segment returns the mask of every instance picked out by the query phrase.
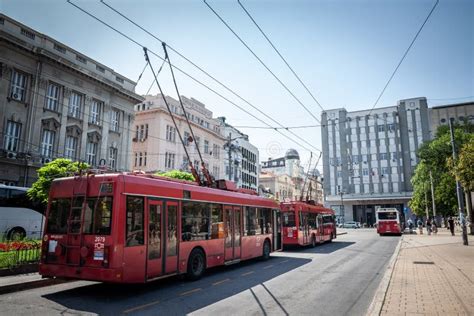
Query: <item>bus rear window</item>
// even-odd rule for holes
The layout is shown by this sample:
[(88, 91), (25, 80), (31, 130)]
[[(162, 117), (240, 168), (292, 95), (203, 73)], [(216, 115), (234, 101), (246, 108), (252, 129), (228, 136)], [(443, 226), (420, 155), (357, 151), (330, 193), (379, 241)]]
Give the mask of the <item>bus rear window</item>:
[(112, 207), (112, 197), (97, 197), (93, 198), (88, 198), (84, 216), (84, 225), (83, 234), (110, 235), (111, 229)]
[(395, 212), (382, 212), (378, 213), (378, 219), (381, 220), (396, 220), (397, 218), (397, 213)]
[(47, 225), (46, 232), (54, 234), (65, 234), (67, 231), (67, 222), (69, 214), (71, 207), (71, 199), (55, 199), (51, 201), (50, 209), (48, 215)]
[(292, 211), (288, 211), (290, 212), (284, 212), (282, 213), (283, 223), (283, 227), (294, 227), (296, 226), (295, 219), (295, 213)]

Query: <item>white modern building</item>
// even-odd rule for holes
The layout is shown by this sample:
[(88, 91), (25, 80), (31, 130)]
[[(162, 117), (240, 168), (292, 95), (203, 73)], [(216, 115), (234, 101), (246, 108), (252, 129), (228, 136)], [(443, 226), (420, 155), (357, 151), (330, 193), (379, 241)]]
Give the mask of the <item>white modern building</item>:
[(101, 63), (48, 36), (30, 28), (0, 13), (0, 183), (22, 186), (30, 186), (37, 178), (37, 169), (53, 159), (62, 157), (77, 161), (84, 161), (93, 166), (104, 165), (113, 170), (128, 170), (131, 147), (131, 124), (133, 120), (133, 106), (143, 99), (134, 92), (136, 83), (118, 73)]
[(395, 207), (401, 210), (409, 211), (407, 204), (412, 195), (412, 187), (410, 180), (418, 161), (416, 153), (421, 144), (430, 139), (430, 123), (426, 98), (421, 97), (409, 99), (400, 100), (397, 105), (374, 109), (350, 112), (343, 108), (326, 111), (322, 113), (322, 128), (324, 191), (326, 205), (334, 209), (340, 221), (354, 220), (371, 225), (375, 223), (375, 210), (379, 207)]
[(226, 140), (224, 148), (226, 152), (225, 163), (225, 174), (226, 178), (236, 183), (237, 187), (257, 191), (259, 183), (258, 176), (259, 172), (258, 168), (259, 154), (257, 147), (250, 143), (248, 135), (244, 134), (233, 126), (227, 123), (225, 117), (219, 117), (223, 127)]
[[(161, 95), (146, 95), (144, 101), (135, 106), (134, 136), (132, 140), (132, 155), (130, 168), (134, 170), (140, 170), (148, 172), (167, 171), (175, 169), (189, 171), (186, 154), (175, 127)], [(204, 104), (195, 99), (181, 96), (186, 112), (182, 111), (179, 101), (169, 96), (165, 96), (178, 126), (179, 131), (185, 141), (185, 145), (191, 160), (197, 171), (201, 170), (201, 165), (197, 148), (198, 147), (210, 173), (217, 179), (222, 179), (224, 175), (224, 162), (226, 157), (223, 147), (225, 143), (221, 121), (212, 117), (212, 112), (205, 108)], [(185, 114), (191, 124), (195, 139), (191, 138), (191, 132), (186, 122)]]

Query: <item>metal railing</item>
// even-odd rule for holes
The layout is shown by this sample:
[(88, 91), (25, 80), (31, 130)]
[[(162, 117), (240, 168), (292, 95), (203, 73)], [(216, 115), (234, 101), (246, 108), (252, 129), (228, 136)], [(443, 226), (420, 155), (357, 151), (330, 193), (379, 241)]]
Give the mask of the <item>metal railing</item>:
[(20, 267), (24, 265), (36, 264), (39, 263), (41, 252), (41, 240), (25, 240), (23, 241), (10, 241), (0, 242), (0, 269), (12, 269)]

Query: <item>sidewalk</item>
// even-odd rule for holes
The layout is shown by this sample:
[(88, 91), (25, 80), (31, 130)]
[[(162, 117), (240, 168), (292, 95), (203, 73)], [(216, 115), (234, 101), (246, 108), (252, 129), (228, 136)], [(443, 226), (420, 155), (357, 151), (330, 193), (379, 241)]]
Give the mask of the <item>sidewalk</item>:
[(400, 250), (394, 264), (393, 271), (387, 271), (391, 276), (380, 311), (380, 315), (474, 315), (474, 238), (468, 235), (470, 246), (463, 246), (462, 238), (458, 232), (454, 237), (444, 228), (440, 228), (437, 235), (428, 236), (425, 231), (423, 235), (403, 235), (401, 242)]

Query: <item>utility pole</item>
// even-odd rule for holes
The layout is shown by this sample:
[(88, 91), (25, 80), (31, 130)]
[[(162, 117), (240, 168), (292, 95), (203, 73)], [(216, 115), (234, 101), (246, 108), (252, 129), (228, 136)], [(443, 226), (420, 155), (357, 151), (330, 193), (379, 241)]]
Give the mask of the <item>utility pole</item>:
[(342, 220), (343, 225), (345, 221), (345, 211), (344, 207), (343, 200), (344, 191), (342, 190), (342, 186), (340, 187), (340, 191), (339, 193), (341, 197), (341, 207), (340, 209)]
[(434, 193), (434, 188), (433, 181), (432, 172), (430, 169), (430, 177), (431, 191), (432, 203), (433, 215), (436, 226), (439, 226), (436, 217), (436, 207)]
[[(463, 191), (461, 185), (459, 181), (456, 181), (456, 189), (458, 202), (458, 206), (459, 214), (462, 230), (462, 232), (463, 244), (467, 246), (468, 244), (467, 232), (466, 225), (466, 221), (465, 217), (464, 208)], [(450, 135), (451, 137), (452, 153), (454, 164), (457, 160), (457, 154), (455, 146), (453, 126), (453, 118), (450, 118), (449, 121)]]

